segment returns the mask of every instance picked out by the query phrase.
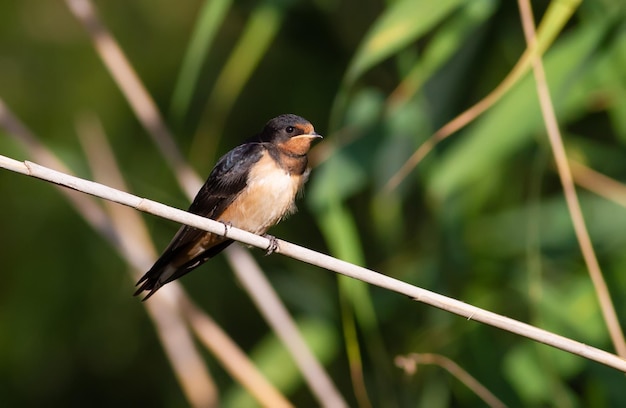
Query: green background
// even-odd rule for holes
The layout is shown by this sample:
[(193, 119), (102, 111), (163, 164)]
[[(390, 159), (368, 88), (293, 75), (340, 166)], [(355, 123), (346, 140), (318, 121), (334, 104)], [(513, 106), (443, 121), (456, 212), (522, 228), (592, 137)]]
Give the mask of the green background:
[[(99, 12), (164, 115), (179, 147), (199, 174), (206, 176), (218, 157), (261, 128), (268, 119), (281, 113), (295, 113), (308, 118), (325, 138), (312, 154), (315, 167), (298, 213), (271, 231), (278, 237), (368, 267), (410, 283), (543, 328), (608, 351), (613, 351), (573, 230), (544, 129), (532, 75), (520, 80), (494, 107), (436, 147), (394, 192), (384, 190), (385, 183), (434, 131), (486, 95), (508, 74), (526, 47), (516, 2), (492, 0), (448, 1), (212, 1), (212, 13), (202, 13), (205, 2), (141, 1), (96, 3)], [(133, 284), (124, 261), (74, 210), (50, 184), (0, 170), (0, 406), (183, 406), (187, 404), (140, 301), (132, 296)], [(394, 356), (413, 352), (442, 354), (459, 364), (510, 406), (625, 406), (624, 373), (438, 310), (381, 289), (339, 279), (334, 274), (278, 255), (264, 257), (261, 250), (252, 251), (350, 405), (356, 405), (346, 350), (359, 343), (368, 395), (373, 406), (478, 406), (481, 399), (439, 367), (423, 366), (410, 378), (393, 365)], [(90, 113), (100, 118), (131, 192), (182, 209), (189, 205), (176, 180), (95, 52), (87, 34), (61, 1), (11, 0), (0, 2), (0, 99), (80, 177), (93, 178), (76, 133), (76, 121)], [(626, 9), (623, 0), (587, 0), (578, 7), (558, 34), (544, 60), (553, 100), (569, 156), (617, 180), (626, 180)], [(181, 280), (195, 301), (220, 324), (251, 357), (291, 375), (285, 394), (297, 407), (317, 404), (253, 305), (234, 278), (222, 255)], [(626, 211), (619, 205), (579, 187), (581, 206), (622, 326), (626, 326)], [(243, 392), (208, 352), (205, 356), (225, 406), (247, 406)], [(163, 248), (179, 226), (146, 214), (145, 221), (158, 248)], [(21, 144), (0, 128), (0, 153), (18, 160), (31, 159)], [(357, 337), (345, 336), (346, 314), (355, 318)], [(534, 1), (536, 22), (541, 20), (549, 4)], [(191, 45), (195, 31), (200, 45)]]

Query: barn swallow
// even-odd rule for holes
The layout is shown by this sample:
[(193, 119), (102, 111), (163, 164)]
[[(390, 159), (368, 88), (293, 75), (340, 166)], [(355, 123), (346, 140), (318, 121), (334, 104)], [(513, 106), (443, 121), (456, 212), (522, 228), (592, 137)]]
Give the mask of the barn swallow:
[[(312, 124), (304, 118), (291, 114), (285, 114), (270, 120), (260, 133), (252, 137), (220, 158), (194, 199), (188, 211), (255, 234), (265, 234), (269, 228), (296, 211), (295, 200), (307, 179), (310, 172), (307, 155), (313, 142), (323, 137), (316, 133)], [(155, 264), (137, 283), (138, 288), (134, 296), (148, 290), (145, 301), (164, 285), (188, 273), (219, 253), (234, 241), (222, 236), (184, 225), (178, 231)]]

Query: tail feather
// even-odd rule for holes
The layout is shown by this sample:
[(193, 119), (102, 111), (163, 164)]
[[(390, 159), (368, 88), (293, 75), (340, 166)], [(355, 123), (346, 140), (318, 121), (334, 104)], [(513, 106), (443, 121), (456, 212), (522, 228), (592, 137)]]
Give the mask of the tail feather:
[(150, 291), (141, 301), (145, 301), (164, 285), (185, 275), (219, 253), (235, 241), (231, 240), (226, 240), (210, 248), (179, 266), (174, 267), (173, 260), (178, 256), (178, 251), (166, 251), (155, 263), (152, 268), (143, 275), (135, 285), (140, 287), (133, 293), (135, 297), (145, 291)]
[(149, 292), (141, 301), (145, 301), (153, 295), (162, 285), (158, 285), (158, 282), (150, 287), (150, 282), (146, 281), (143, 285), (138, 288), (134, 293), (133, 296), (137, 296), (138, 295), (144, 291), (149, 291)]

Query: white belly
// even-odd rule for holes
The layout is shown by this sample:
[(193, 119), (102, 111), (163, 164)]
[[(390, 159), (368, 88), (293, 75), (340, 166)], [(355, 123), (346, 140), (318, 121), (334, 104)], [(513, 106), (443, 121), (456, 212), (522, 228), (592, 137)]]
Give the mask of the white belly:
[(291, 175), (277, 165), (268, 155), (260, 160), (249, 175), (246, 188), (219, 218), (220, 221), (256, 234), (264, 234), (268, 228), (274, 225), (284, 217), (292, 213), (296, 210), (294, 203), (297, 194), (305, 179), (304, 177)]

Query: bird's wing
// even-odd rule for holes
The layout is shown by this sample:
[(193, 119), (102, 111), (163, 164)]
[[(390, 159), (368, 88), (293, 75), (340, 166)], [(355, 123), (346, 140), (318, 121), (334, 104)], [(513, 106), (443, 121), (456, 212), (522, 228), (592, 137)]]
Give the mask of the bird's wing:
[[(264, 147), (258, 143), (246, 143), (237, 147), (221, 157), (210, 174), (207, 180), (197, 194), (188, 211), (211, 219), (217, 219), (234, 200), (246, 186), (248, 174), (252, 164), (260, 160)], [(182, 226), (172, 240), (164, 252), (164, 254), (185, 246), (197, 240), (205, 231), (187, 226)]]
[[(253, 164), (260, 160), (263, 154), (264, 148), (261, 143), (245, 143), (230, 151), (220, 159), (212, 171), (207, 180), (196, 196), (188, 211), (192, 213), (216, 220), (236, 198), (242, 190), (246, 187), (248, 174)], [(145, 290), (151, 291), (145, 299), (149, 297), (164, 284), (180, 277), (220, 252), (234, 241), (217, 236), (208, 237), (204, 244), (212, 245), (196, 256), (191, 258), (186, 258), (188, 250), (200, 240), (207, 237), (207, 232), (193, 227), (182, 225), (163, 253), (148, 272), (138, 281), (137, 285), (141, 285), (135, 293), (135, 295)], [(168, 264), (173, 263), (178, 264), (168, 271)]]

